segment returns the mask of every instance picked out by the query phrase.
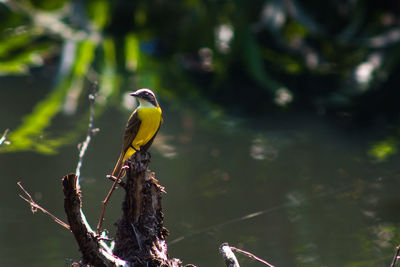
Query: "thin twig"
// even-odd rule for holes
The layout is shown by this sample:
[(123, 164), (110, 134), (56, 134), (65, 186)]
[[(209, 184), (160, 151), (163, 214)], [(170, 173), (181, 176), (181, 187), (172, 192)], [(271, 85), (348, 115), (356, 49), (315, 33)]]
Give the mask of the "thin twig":
[(104, 217), (107, 204), (112, 194), (120, 180), (119, 178), (115, 177), (112, 178), (115, 179), (113, 184), (108, 193), (106, 197), (103, 201), (103, 204), (100, 216), (97, 227), (97, 233), (99, 237), (100, 235), (100, 234)]
[(3, 134), (1, 138), (0, 139), (0, 146), (4, 145), (2, 144), (4, 143), (8, 143), (6, 141), (6, 137), (9, 131), (9, 129), (6, 129)]
[(76, 176), (78, 177), (76, 180), (76, 188), (79, 189), (80, 172), (81, 166), (82, 168), (83, 159), (88, 147), (91, 140), (91, 139), (95, 133), (99, 131), (99, 129), (98, 128), (94, 128), (95, 106), (96, 94), (97, 88), (97, 84), (95, 83), (92, 88), (92, 92), (89, 96), (90, 106), (90, 115), (88, 129), (87, 135), (85, 141), (79, 145), (80, 149), (79, 156), (79, 158), (76, 170)]
[(51, 213), (42, 207), (34, 201), (32, 197), (28, 192), (22, 185), (21, 182), (17, 182), (18, 186), (22, 189), (25, 194), (26, 194), (27, 198), (21, 195), (19, 195), (22, 199), (29, 203), (31, 207), (31, 210), (34, 214), (38, 209), (40, 210), (44, 213), (48, 215), (57, 223), (65, 228), (69, 230), (71, 230), (69, 225), (61, 220)]
[[(113, 182), (115, 182), (117, 180), (114, 176), (108, 175), (106, 177)], [(124, 182), (120, 179), (118, 179), (118, 183), (121, 187), (125, 188), (125, 182)]]
[(251, 258), (266, 265), (266, 266), (273, 267), (275, 266), (262, 259), (258, 257), (253, 254), (248, 252), (234, 247), (229, 247), (233, 250), (249, 257), (250, 258)]
[[(125, 183), (121, 181), (120, 177), (116, 177), (109, 175), (107, 177), (112, 180), (114, 181), (114, 182), (108, 193), (106, 197), (103, 201), (103, 204), (97, 227), (97, 232), (98, 236), (100, 236), (102, 225), (103, 224), (106, 207), (111, 196), (117, 185), (120, 184), (123, 188), (125, 185)], [(126, 165), (122, 167), (121, 173), (127, 167)]]
[(395, 254), (392, 262), (391, 267), (395, 267), (395, 265), (397, 261), (398, 257), (399, 259), (400, 249), (400, 245), (396, 247), (396, 252)]

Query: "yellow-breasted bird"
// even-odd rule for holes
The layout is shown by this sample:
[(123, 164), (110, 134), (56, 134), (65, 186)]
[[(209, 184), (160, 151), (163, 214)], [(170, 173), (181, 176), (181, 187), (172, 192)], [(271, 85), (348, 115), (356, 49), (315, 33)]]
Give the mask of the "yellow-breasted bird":
[(122, 169), (123, 163), (133, 155), (137, 151), (147, 151), (151, 145), (156, 135), (163, 120), (162, 116), (162, 112), (154, 93), (148, 89), (140, 89), (134, 92), (129, 95), (136, 97), (139, 102), (139, 106), (132, 113), (127, 123), (123, 139), (123, 145), (122, 150), (116, 165), (111, 175), (116, 178), (120, 178), (124, 175)]

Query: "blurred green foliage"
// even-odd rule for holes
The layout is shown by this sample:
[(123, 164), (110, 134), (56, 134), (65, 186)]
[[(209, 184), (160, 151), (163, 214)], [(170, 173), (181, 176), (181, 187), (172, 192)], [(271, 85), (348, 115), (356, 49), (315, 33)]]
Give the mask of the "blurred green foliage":
[(32, 113), (25, 117), (21, 126), (10, 134), (9, 139), (12, 145), (4, 148), (11, 150), (23, 150), (30, 149), (45, 153), (54, 153), (52, 148), (62, 144), (62, 139), (58, 140), (49, 140), (42, 138), (43, 132), (44, 129), (49, 126), (51, 118), (55, 116), (60, 109), (62, 104), (63, 95), (65, 94), (65, 88), (59, 87), (48, 95), (47, 97), (38, 103)]
[[(201, 111), (211, 114), (225, 110), (260, 114), (273, 111), (303, 109), (312, 110), (321, 114), (331, 113), (364, 119), (379, 116), (397, 122), (400, 109), (398, 104), (397, 75), (399, 67), (400, 50), (399, 3), (394, 2), (356, 1), (335, 1), (323, 4), (318, 1), (279, 0), (233, 1), (214, 0), (158, 1), (97, 0), (79, 1), (57, 0), (10, 0), (0, 2), (0, 75), (27, 75), (30, 70), (55, 59), (60, 61), (59, 74), (52, 93), (37, 106), (15, 133), (10, 135), (16, 149), (35, 149), (22, 136), (37, 139), (50, 124), (52, 118), (62, 110), (70, 114), (75, 112), (79, 96), (88, 94), (85, 89), (86, 82), (98, 82), (101, 103), (108, 103), (122, 92), (142, 87), (150, 87), (156, 90), (162, 98), (172, 101), (182, 99), (196, 103)], [(381, 158), (395, 150), (391, 142), (385, 149), (378, 145), (371, 149), (371, 155)], [(67, 102), (70, 108), (59, 108)], [(71, 103), (71, 95), (75, 95), (75, 103)], [(45, 112), (42, 102), (49, 106)], [(37, 123), (36, 117), (40, 117), (41, 123)]]

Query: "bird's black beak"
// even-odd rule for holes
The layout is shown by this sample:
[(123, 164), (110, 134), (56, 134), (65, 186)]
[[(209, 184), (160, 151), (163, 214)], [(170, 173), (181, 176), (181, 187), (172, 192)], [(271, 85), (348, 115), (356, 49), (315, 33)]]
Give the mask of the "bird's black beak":
[(134, 97), (138, 97), (138, 96), (137, 92), (134, 92), (129, 94)]

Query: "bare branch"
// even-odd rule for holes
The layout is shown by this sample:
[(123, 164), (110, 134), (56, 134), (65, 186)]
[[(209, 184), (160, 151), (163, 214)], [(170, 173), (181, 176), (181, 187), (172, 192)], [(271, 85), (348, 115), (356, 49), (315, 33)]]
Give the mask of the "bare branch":
[(103, 246), (101, 239), (97, 238), (95, 233), (91, 229), (87, 222), (81, 209), (81, 198), (80, 191), (74, 187), (76, 184), (75, 180), (77, 177), (73, 174), (63, 177), (63, 183), (65, 199), (65, 210), (69, 221), (71, 225), (71, 231), (73, 232), (82, 252), (84, 261), (95, 263), (99, 266), (109, 266), (112, 261), (112, 266), (116, 266), (125, 265), (125, 262), (113, 255), (108, 247)]
[(1, 146), (4, 144), (2, 143), (7, 144), (10, 142), (6, 141), (6, 137), (9, 131), (9, 129), (6, 129), (3, 134), (1, 138), (0, 139), (0, 146)]
[(396, 252), (392, 262), (391, 267), (395, 267), (395, 265), (397, 261), (398, 257), (399, 259), (400, 249), (400, 245), (396, 247)]
[(97, 227), (97, 233), (100, 237), (101, 227), (102, 229), (102, 224), (104, 219), (105, 211), (107, 204), (112, 194), (120, 180), (119, 178), (111, 176), (114, 180), (114, 182), (106, 197), (103, 201), (103, 204), (100, 216)]
[[(108, 193), (103, 201), (103, 204), (99, 219), (97, 226), (97, 233), (100, 237), (102, 225), (103, 224), (106, 207), (111, 196), (113, 192), (118, 184), (122, 186), (123, 188), (125, 185), (125, 184), (120, 178), (109, 175), (107, 177), (112, 180), (114, 181), (113, 184)], [(127, 168), (126, 164), (122, 169)]]
[(84, 142), (79, 144), (79, 159), (77, 165), (76, 171), (75, 172), (77, 177), (76, 182), (76, 186), (79, 190), (79, 188), (80, 170), (82, 166), (83, 160), (84, 157), (92, 137), (95, 133), (99, 131), (99, 129), (98, 128), (94, 128), (95, 106), (97, 84), (94, 84), (92, 88), (92, 92), (89, 96), (90, 106), (90, 114), (89, 121), (88, 130), (86, 138)]
[(69, 225), (61, 220), (51, 213), (42, 207), (34, 201), (32, 197), (22, 185), (21, 182), (17, 182), (18, 186), (22, 189), (25, 194), (26, 194), (27, 198), (21, 195), (19, 195), (22, 199), (29, 203), (31, 207), (31, 211), (34, 213), (38, 211), (36, 210), (39, 210), (48, 215), (57, 223), (65, 228), (69, 230), (71, 230)]
[(106, 177), (113, 182), (116, 182), (114, 181), (118, 180), (118, 185), (124, 188), (125, 188), (125, 181), (124, 183), (121, 179), (117, 179), (116, 177), (109, 175), (106, 176)]
[(227, 267), (240, 267), (240, 266), (235, 255), (232, 251), (231, 248), (228, 243), (223, 243), (220, 247), (220, 252), (222, 255), (224, 259), (225, 263)]
[(258, 257), (253, 254), (248, 252), (234, 247), (229, 247), (233, 250), (247, 256), (248, 257), (262, 263), (267, 266), (272, 267), (274, 267), (275, 266), (262, 259)]
[(90, 227), (86, 220), (81, 208), (82, 204), (80, 191), (76, 186), (77, 182), (75, 180), (79, 178), (74, 174), (68, 174), (63, 179), (63, 189), (65, 198), (64, 201), (64, 208), (73, 233), (83, 255), (83, 263), (89, 263), (98, 266), (128, 266), (127, 262), (113, 255), (111, 249), (106, 245), (102, 239), (98, 238), (95, 232)]

